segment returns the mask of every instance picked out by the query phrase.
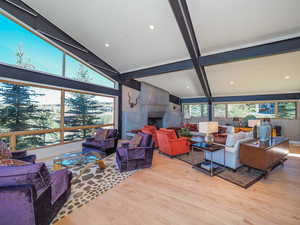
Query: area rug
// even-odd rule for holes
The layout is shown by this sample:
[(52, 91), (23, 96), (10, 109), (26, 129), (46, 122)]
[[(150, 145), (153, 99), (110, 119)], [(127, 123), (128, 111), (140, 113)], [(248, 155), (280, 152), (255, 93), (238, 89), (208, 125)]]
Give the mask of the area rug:
[(261, 179), (265, 174), (265, 172), (253, 168), (250, 170), (248, 170), (248, 167), (244, 166), (243, 166), (239, 168), (234, 172), (233, 170), (227, 169), (224, 171), (218, 174), (217, 176), (225, 180), (237, 185), (246, 189)]
[[(104, 159), (106, 167), (105, 169), (101, 169), (96, 165), (84, 172), (81, 177), (72, 181), (71, 195), (66, 203), (53, 220), (52, 224), (54, 224), (65, 216), (71, 213), (78, 208), (79, 208), (86, 204), (100, 195), (114, 187), (118, 184), (126, 179), (137, 171), (123, 172), (122, 173), (116, 168), (115, 161), (115, 154), (112, 154)], [(82, 167), (76, 167), (70, 170), (74, 173), (74, 177), (77, 175)]]

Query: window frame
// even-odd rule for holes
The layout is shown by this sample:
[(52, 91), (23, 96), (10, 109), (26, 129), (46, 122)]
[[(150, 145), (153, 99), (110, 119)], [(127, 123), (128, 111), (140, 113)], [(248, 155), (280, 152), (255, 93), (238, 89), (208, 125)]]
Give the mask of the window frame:
[[(31, 71), (35, 71), (58, 77), (62, 77), (65, 79), (78, 81), (79, 80), (69, 78), (65, 76), (65, 72), (66, 56), (67, 55), (73, 58), (80, 63), (86, 66), (97, 73), (100, 76), (102, 76), (110, 80), (114, 83), (114, 87), (111, 89), (119, 89), (118, 86), (118, 82), (110, 77), (102, 71), (96, 68), (95, 66), (91, 65), (87, 62), (86, 62), (66, 49), (57, 44), (45, 35), (42, 33), (21, 22), (20, 21), (9, 14), (4, 12), (0, 12), (0, 15), (2, 15), (10, 20), (28, 31), (39, 38), (40, 38), (45, 41), (52, 46), (56, 48), (60, 51), (62, 51), (63, 56), (61, 60), (62, 60), (62, 66), (61, 71), (62, 69), (61, 75), (53, 74), (46, 71), (27, 69), (13, 64), (9, 64), (5, 62), (0, 62), (0, 64), (8, 65), (14, 67), (23, 69)], [(96, 85), (100, 87), (111, 88), (111, 87), (104, 86), (99, 84), (94, 84), (92, 85)], [(79, 82), (90, 84), (92, 84), (88, 82), (80, 81)]]
[[(182, 105), (182, 109), (183, 113), (185, 113), (184, 110), (184, 106), (187, 105), (187, 106), (192, 105), (209, 105), (205, 103), (183, 103)], [(191, 115), (191, 111), (188, 112), (190, 112), (189, 114), (190, 118), (204, 118), (209, 116), (207, 115), (203, 115), (204, 113), (203, 107), (201, 107), (200, 112), (201, 110), (201, 115), (200, 117), (196, 117)]]
[[(233, 104), (255, 104), (274, 103), (275, 105), (275, 117), (269, 119), (273, 119), (278, 120), (278, 119), (283, 120), (297, 120), (298, 118), (298, 113), (299, 109), (298, 109), (300, 102), (300, 101), (295, 99), (296, 100), (282, 100), (264, 101), (254, 101), (236, 102), (214, 102), (213, 105), (218, 104), (225, 104), (226, 106), (226, 116), (224, 117), (215, 117), (214, 110), (214, 106), (213, 109), (213, 118), (220, 119), (231, 119), (236, 117), (230, 117), (228, 111), (228, 105)], [(278, 109), (278, 103), (285, 103), (287, 102), (293, 102), (296, 104), (295, 113), (295, 117), (294, 119), (286, 118), (282, 118), (279, 116)], [(182, 103), (182, 111), (184, 114), (184, 105), (197, 105), (204, 104), (205, 106), (205, 103)], [(204, 110), (201, 110), (201, 118), (203, 118), (202, 111)], [(242, 117), (237, 117), (240, 118), (244, 118)]]
[[(288, 101), (277, 101), (276, 104), (276, 114), (278, 118), (275, 119), (291, 120), (297, 120), (298, 118), (298, 105), (300, 102), (296, 100), (290, 100)], [(292, 119), (288, 118), (281, 118), (279, 115), (279, 109), (278, 104), (281, 103), (288, 103), (286, 102), (291, 102), (295, 103), (295, 118)]]
[[(213, 103), (213, 118), (221, 119), (225, 119), (228, 118), (228, 104), (226, 103)], [(225, 116), (224, 117), (216, 116), (215, 115), (215, 105), (225, 105)]]
[[(64, 141), (64, 131), (68, 131), (84, 129), (94, 129), (104, 127), (112, 127), (110, 126), (116, 127), (117, 123), (116, 111), (119, 109), (116, 107), (116, 103), (118, 100), (118, 96), (113, 96), (102, 94), (77, 90), (63, 88), (37, 84), (33, 83), (18, 81), (13, 81), (2, 79), (0, 79), (0, 82), (26, 86), (36, 87), (40, 88), (56, 90), (61, 91), (61, 99), (60, 122), (60, 127), (58, 128), (39, 130), (15, 131), (3, 133), (0, 133), (0, 139), (7, 137), (9, 138), (9, 145), (12, 151), (16, 151), (17, 142), (16, 137), (19, 136), (34, 135), (51, 133), (60, 132), (60, 144), (52, 144), (35, 148), (21, 149), (24, 150), (35, 150), (63, 144), (82, 141), (83, 140)], [(113, 123), (109, 124), (88, 125), (69, 127), (64, 127), (64, 114), (65, 110), (64, 95), (66, 91), (69, 92), (74, 92), (84, 94), (94, 95), (104, 97), (108, 97), (113, 99)]]

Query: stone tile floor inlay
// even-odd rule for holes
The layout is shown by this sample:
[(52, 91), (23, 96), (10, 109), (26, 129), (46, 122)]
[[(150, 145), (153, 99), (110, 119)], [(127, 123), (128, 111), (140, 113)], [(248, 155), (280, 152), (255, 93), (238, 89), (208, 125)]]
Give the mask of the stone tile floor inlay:
[[(91, 168), (84, 173), (79, 179), (74, 180), (72, 185), (71, 194), (68, 200), (51, 223), (53, 224), (67, 215), (71, 213), (78, 208), (86, 204), (91, 200), (95, 199), (96, 197), (112, 188), (127, 178), (131, 175), (137, 171), (123, 172), (122, 174), (117, 168), (115, 162), (115, 154), (112, 154), (104, 159), (106, 167), (105, 169), (101, 169), (96, 165)], [(75, 177), (79, 172), (82, 167), (78, 166), (71, 169)]]

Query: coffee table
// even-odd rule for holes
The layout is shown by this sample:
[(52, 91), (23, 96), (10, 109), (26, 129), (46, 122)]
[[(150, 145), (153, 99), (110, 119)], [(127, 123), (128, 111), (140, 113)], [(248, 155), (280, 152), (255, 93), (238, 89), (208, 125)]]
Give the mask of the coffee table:
[(77, 176), (72, 179), (76, 181), (76, 178), (80, 177), (86, 170), (95, 165), (97, 165), (101, 168), (103, 169), (106, 167), (104, 161), (102, 160), (103, 156), (100, 154), (96, 152), (90, 152), (86, 153), (80, 152), (73, 152), (69, 153), (66, 153), (58, 156), (54, 158), (53, 163), (53, 168), (54, 170), (58, 170), (64, 167), (69, 169), (73, 168), (77, 166), (82, 166), (82, 168)]
[[(211, 176), (213, 176), (225, 170), (226, 169), (225, 162), (226, 158), (225, 151), (225, 147), (221, 145), (213, 144), (209, 146), (205, 147), (201, 144), (203, 143), (195, 143), (191, 145), (192, 149), (192, 153), (194, 151), (202, 151), (205, 155), (205, 151), (206, 152), (210, 153), (210, 160), (205, 160), (205, 156), (203, 161), (199, 163), (195, 164), (193, 162), (193, 158), (192, 160), (193, 168), (198, 170), (202, 172)], [(222, 166), (213, 162), (213, 153), (217, 151), (221, 151), (223, 150), (224, 152), (224, 165)], [(207, 167), (206, 162), (210, 162), (208, 166), (209, 166), (210, 169), (209, 170), (204, 168), (204, 162)]]

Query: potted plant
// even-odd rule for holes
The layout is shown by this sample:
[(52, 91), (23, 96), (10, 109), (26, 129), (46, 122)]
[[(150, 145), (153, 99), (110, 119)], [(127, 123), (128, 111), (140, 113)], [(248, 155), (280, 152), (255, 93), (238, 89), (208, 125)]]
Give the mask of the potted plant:
[(178, 131), (178, 135), (181, 137), (185, 137), (190, 138), (193, 136), (188, 128), (182, 128)]

